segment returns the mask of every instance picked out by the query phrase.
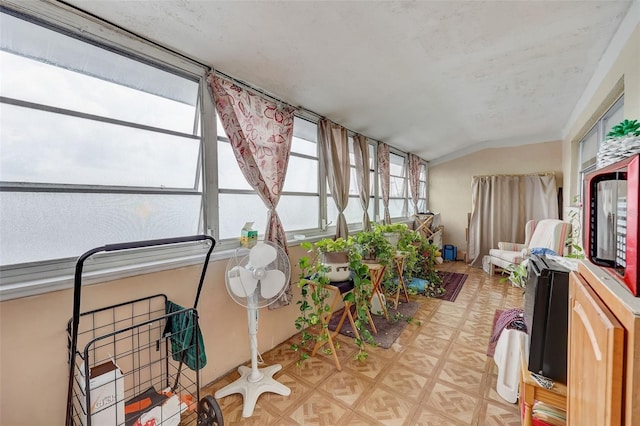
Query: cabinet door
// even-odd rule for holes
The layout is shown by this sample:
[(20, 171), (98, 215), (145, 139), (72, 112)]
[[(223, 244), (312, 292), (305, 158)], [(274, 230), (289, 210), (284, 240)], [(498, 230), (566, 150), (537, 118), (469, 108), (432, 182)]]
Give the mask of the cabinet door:
[(585, 426), (617, 426), (621, 424), (622, 405), (621, 405), (624, 338), (624, 330), (617, 320), (583, 279), (576, 273), (571, 274), (569, 304), (570, 314), (568, 360), (568, 425)]

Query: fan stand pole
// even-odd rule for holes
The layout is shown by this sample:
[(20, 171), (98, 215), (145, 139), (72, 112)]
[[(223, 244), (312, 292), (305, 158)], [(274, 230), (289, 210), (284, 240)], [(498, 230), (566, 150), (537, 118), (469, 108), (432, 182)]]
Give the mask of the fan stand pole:
[(272, 392), (281, 395), (286, 396), (290, 395), (291, 391), (288, 387), (276, 381), (272, 376), (282, 368), (281, 364), (277, 364), (260, 369), (257, 366), (257, 333), (258, 323), (257, 319), (258, 313), (257, 304), (254, 296), (248, 299), (249, 301), (247, 309), (248, 318), (251, 356), (251, 369), (244, 365), (238, 368), (241, 377), (235, 381), (219, 390), (214, 394), (217, 399), (236, 393), (242, 394), (244, 403), (243, 407), (242, 416), (246, 418), (252, 416), (258, 397), (265, 392)]

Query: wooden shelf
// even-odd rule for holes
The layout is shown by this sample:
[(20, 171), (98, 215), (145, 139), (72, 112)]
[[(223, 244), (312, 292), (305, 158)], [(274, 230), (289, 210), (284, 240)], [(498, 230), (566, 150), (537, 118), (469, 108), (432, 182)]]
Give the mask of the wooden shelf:
[(521, 373), (520, 402), (524, 403), (523, 418), (523, 426), (532, 426), (532, 410), (535, 401), (539, 401), (560, 409), (566, 411), (567, 407), (567, 389), (566, 385), (559, 383), (555, 383), (551, 389), (546, 389), (541, 386), (533, 379), (529, 370), (526, 358), (526, 352), (524, 346), (524, 338), (521, 343)]

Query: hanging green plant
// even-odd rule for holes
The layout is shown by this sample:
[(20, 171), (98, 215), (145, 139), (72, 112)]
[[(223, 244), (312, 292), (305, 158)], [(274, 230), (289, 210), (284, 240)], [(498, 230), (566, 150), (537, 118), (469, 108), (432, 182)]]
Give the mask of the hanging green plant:
[[(304, 256), (300, 258), (298, 264), (300, 271), (298, 286), (301, 290), (301, 299), (297, 303), (301, 314), (295, 320), (295, 328), (301, 332), (301, 340), (299, 344), (292, 344), (291, 349), (300, 353), (298, 364), (309, 358), (309, 354), (301, 349), (315, 346), (328, 340), (329, 333), (327, 316), (331, 313), (330, 301), (331, 293), (326, 287), (331, 284), (329, 273), (329, 268), (321, 262), (320, 255), (333, 250), (348, 249), (349, 257), (349, 265), (352, 271), (354, 290), (346, 294), (343, 300), (353, 303), (356, 307), (355, 324), (361, 338), (353, 337), (359, 350), (355, 358), (363, 362), (368, 356), (364, 346), (368, 343), (374, 345), (373, 336), (363, 325), (368, 321), (368, 304), (371, 297), (372, 286), (368, 276), (367, 267), (362, 262), (362, 258), (353, 248), (352, 239), (345, 240), (341, 239), (331, 242), (326, 239), (313, 244), (304, 241), (301, 245), (312, 257)], [(331, 349), (326, 348), (323, 352), (331, 355)], [(339, 347), (336, 340), (336, 348)]]

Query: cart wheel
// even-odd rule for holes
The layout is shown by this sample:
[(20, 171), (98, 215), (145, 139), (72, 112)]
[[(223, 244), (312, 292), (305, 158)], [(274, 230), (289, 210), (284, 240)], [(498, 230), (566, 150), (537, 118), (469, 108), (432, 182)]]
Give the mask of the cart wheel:
[(198, 408), (198, 419), (197, 426), (223, 426), (224, 422), (220, 408), (217, 402), (213, 396), (208, 395), (200, 400)]

